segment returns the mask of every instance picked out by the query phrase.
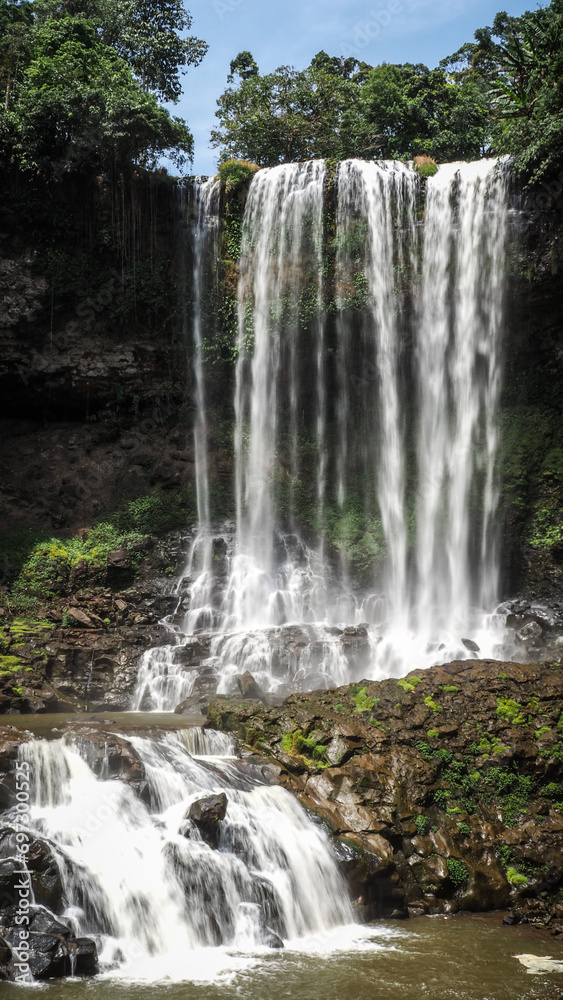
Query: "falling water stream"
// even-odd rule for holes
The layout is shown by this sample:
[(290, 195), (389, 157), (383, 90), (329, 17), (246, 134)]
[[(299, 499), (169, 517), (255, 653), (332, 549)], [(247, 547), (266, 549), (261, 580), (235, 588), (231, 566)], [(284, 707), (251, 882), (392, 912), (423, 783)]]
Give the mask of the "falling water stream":
[[(195, 631), (211, 633), (203, 665), (215, 675), (219, 692), (235, 691), (238, 675), (250, 670), (265, 690), (280, 693), (392, 675), (469, 655), (467, 639), (485, 656), (504, 655), (504, 615), (494, 612), (498, 597), (498, 433), (508, 166), (503, 160), (443, 165), (427, 182), (423, 201), (420, 175), (400, 162), (343, 161), (331, 180), (322, 160), (261, 170), (252, 179), (245, 207), (238, 291), (239, 335), (235, 398), (235, 464), (236, 526), (211, 526), (207, 501), (209, 490), (201, 316), (203, 258), (219, 225), (215, 183), (198, 184), (194, 243), (194, 347), (197, 412), (195, 432), (199, 525), (179, 587), (190, 595), (187, 612), (170, 620), (172, 644), (144, 655), (134, 706), (170, 710), (193, 693), (194, 677), (179, 649)], [(341, 634), (359, 625), (362, 651), (358, 660), (343, 652)], [(365, 533), (354, 542), (356, 560), (372, 560), (373, 569), (357, 573), (347, 541), (361, 518)], [(299, 499), (305, 491), (315, 509), (315, 525), (299, 523)], [(291, 656), (280, 652), (289, 628), (305, 630), (293, 643)], [(333, 281), (336, 315), (327, 313), (327, 285)], [(329, 550), (325, 531), (337, 521), (336, 549)], [(212, 545), (219, 545), (224, 556), (212, 564)], [(327, 237), (326, 214), (332, 211), (333, 231)]]

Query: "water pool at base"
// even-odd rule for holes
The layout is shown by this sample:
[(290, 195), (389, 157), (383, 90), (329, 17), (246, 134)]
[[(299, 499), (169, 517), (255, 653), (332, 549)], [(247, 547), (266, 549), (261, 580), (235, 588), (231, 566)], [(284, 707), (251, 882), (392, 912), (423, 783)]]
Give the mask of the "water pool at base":
[[(352, 951), (313, 954), (303, 942), (303, 950), (289, 949), (284, 952), (240, 957), (241, 970), (214, 982), (139, 983), (101, 978), (47, 983), (33, 988), (45, 1000), (229, 1000), (400, 1000), (558, 1000), (563, 994), (563, 974), (533, 975), (513, 956), (526, 953), (563, 960), (563, 942), (553, 941), (541, 932), (527, 927), (503, 927), (500, 914), (481, 917), (461, 915), (447, 918), (421, 918), (401, 924), (382, 923), (375, 927), (372, 941), (357, 944)], [(11, 1000), (22, 997), (22, 987), (2, 983), (2, 997)]]

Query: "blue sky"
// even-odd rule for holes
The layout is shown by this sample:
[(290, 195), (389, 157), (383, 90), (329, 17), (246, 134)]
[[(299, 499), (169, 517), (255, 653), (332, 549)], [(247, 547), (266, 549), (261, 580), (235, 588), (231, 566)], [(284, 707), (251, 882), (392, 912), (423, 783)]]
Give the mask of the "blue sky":
[(209, 42), (209, 51), (202, 64), (184, 76), (184, 96), (171, 110), (187, 120), (195, 139), (194, 173), (215, 174), (217, 153), (209, 147), (209, 134), (215, 123), (216, 102), (225, 87), (230, 62), (241, 50), (250, 50), (263, 73), (285, 64), (301, 69), (308, 65), (313, 55), (323, 49), (330, 55), (353, 55), (374, 65), (383, 62), (422, 62), (431, 67), (472, 38), (476, 29), (491, 24), (496, 11), (503, 9), (515, 16), (540, 5), (533, 0), (418, 0), (261, 0), (185, 0), (193, 18), (192, 33)]

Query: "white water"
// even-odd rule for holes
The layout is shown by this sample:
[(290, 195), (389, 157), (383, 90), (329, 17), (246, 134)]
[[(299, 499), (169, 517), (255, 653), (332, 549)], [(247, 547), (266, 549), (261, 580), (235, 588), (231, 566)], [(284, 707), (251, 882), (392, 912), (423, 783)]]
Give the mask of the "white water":
[[(254, 955), (275, 943), (276, 934), (291, 943), (311, 934), (324, 936), (337, 926), (353, 924), (346, 889), (330, 851), (327, 836), (319, 826), (311, 823), (293, 797), (281, 787), (261, 783), (227, 758), (235, 747), (221, 734), (167, 735), (155, 741), (132, 736), (128, 742), (143, 764), (148, 790), (143, 802), (125, 782), (96, 776), (89, 765), (88, 741), (33, 741), (20, 748), (21, 756), (29, 762), (32, 782), (31, 832), (55, 845), (64, 887), (65, 917), (78, 935), (96, 938), (103, 972), (126, 979), (208, 981), (224, 973), (245, 967)], [(226, 818), (220, 822), (216, 848), (207, 843), (197, 825), (185, 818), (189, 804), (202, 796), (224, 791), (228, 800)]]
[[(253, 179), (246, 204), (239, 288), (239, 342), (235, 402), (236, 527), (214, 530), (224, 556), (220, 573), (188, 567), (191, 609), (175, 634), (177, 644), (201, 626), (215, 632), (205, 664), (215, 672), (220, 692), (236, 690), (236, 676), (250, 669), (265, 690), (278, 691), (339, 684), (359, 678), (330, 626), (369, 625), (370, 662), (359, 664), (360, 677), (398, 676), (412, 669), (471, 655), (461, 641), (469, 637), (486, 656), (502, 655), (504, 617), (494, 611), (498, 600), (497, 465), (497, 413), (501, 379), (500, 341), (503, 307), (507, 166), (488, 159), (474, 164), (446, 164), (428, 181), (423, 225), (416, 221), (421, 178), (402, 164), (346, 161), (338, 167), (333, 251), (337, 312), (330, 334), (323, 300), (330, 259), (323, 241), (323, 213), (326, 209), (326, 169), (322, 161), (261, 170)], [(191, 695), (193, 679), (172, 648), (145, 656), (136, 701), (162, 710)], [(354, 543), (358, 555), (375, 556), (375, 570), (358, 586), (345, 541), (359, 515), (366, 518), (366, 533)], [(299, 536), (293, 501), (304, 488), (314, 490), (318, 515), (307, 545)], [(300, 653), (280, 656), (280, 627), (304, 623), (315, 632)], [(341, 536), (338, 559), (330, 558), (321, 527), (331, 497)], [(211, 545), (208, 520), (203, 520), (192, 550)], [(361, 323), (349, 307), (361, 301)]]
[[(419, 635), (430, 640), (443, 626), (452, 628), (458, 621), (466, 626), (471, 605), (490, 608), (497, 594), (498, 564), (493, 522), (497, 504), (496, 485), (497, 430), (495, 421), (500, 385), (500, 337), (506, 220), (505, 194), (506, 176), (491, 160), (465, 165), (453, 164), (442, 168), (429, 186), (425, 229), (422, 290), (417, 350), (420, 404), (418, 444), (419, 494), (417, 517), (417, 565), (416, 618)], [(471, 491), (479, 472), (485, 477), (481, 537), (469, 539)], [(456, 185), (457, 205), (452, 204), (451, 191)]]
[[(299, 305), (305, 283), (307, 259), (313, 264), (315, 297), (313, 303), (317, 329), (318, 450), (324, 454), (324, 429), (322, 379), (322, 323), (320, 316), (323, 190), (325, 170), (322, 160), (303, 164), (288, 164), (258, 173), (252, 183), (246, 207), (239, 284), (239, 358), (237, 366), (235, 404), (235, 444), (237, 523), (236, 549), (227, 597), (227, 611), (231, 626), (249, 628), (276, 623), (280, 615), (285, 620), (300, 620), (305, 589), (299, 567), (286, 563), (282, 570), (281, 587), (276, 579), (279, 563), (275, 549), (275, 531), (278, 526), (273, 493), (277, 478), (285, 474), (278, 463), (279, 434), (289, 435), (290, 477), (296, 476), (299, 415), (297, 411), (302, 373), (298, 359)], [(250, 308), (253, 319), (251, 352), (248, 343), (247, 316)], [(288, 426), (279, 426), (285, 412)]]
[(191, 592), (187, 628), (190, 632), (199, 627), (213, 627), (216, 618), (211, 603), (213, 586), (212, 557), (213, 538), (210, 528), (209, 483), (209, 451), (205, 380), (204, 375), (204, 336), (213, 332), (205, 328), (204, 321), (209, 313), (205, 300), (205, 292), (210, 290), (209, 285), (217, 282), (217, 263), (219, 244), (219, 207), (220, 185), (216, 179), (197, 178), (191, 185), (180, 185), (182, 215), (187, 220), (184, 238), (191, 237), (192, 265), (191, 269), (192, 307), (190, 316), (185, 295), (183, 301), (185, 335), (192, 326), (195, 416), (194, 423), (194, 451), (198, 520), (198, 529), (190, 548), (187, 566), (183, 576), (195, 578)]

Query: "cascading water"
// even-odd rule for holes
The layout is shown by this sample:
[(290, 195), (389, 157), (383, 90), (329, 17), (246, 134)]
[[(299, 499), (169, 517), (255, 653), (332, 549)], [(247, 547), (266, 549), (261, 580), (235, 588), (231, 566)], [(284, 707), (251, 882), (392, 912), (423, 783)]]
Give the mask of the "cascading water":
[[(189, 632), (203, 625), (212, 628), (215, 616), (211, 603), (213, 586), (212, 561), (213, 538), (210, 526), (209, 485), (209, 454), (206, 397), (203, 356), (204, 334), (204, 316), (207, 312), (204, 308), (205, 293), (217, 272), (216, 263), (218, 255), (220, 185), (215, 179), (197, 178), (192, 184), (179, 186), (182, 218), (186, 221), (183, 236), (191, 236), (193, 300), (189, 311), (185, 295), (183, 303), (184, 323), (186, 335), (191, 325), (193, 345), (193, 366), (195, 410), (194, 435), (195, 476), (198, 514), (198, 530), (191, 545), (185, 575), (193, 579), (187, 625)], [(205, 265), (211, 259), (211, 267)]]
[[(332, 928), (354, 923), (348, 896), (324, 831), (310, 821), (292, 796), (282, 788), (264, 783), (232, 757), (235, 748), (227, 736), (200, 731), (163, 736), (155, 740), (132, 736), (127, 740), (144, 776), (139, 795), (126, 780), (110, 779), (87, 736), (63, 741), (31, 741), (20, 748), (20, 757), (28, 763), (32, 789), (30, 836), (48, 842), (55, 853), (63, 888), (63, 918), (78, 935), (96, 938), (101, 971), (118, 977), (138, 979), (207, 980), (245, 965), (244, 955), (314, 934), (321, 936)], [(210, 800), (226, 809), (225, 817), (210, 824), (188, 817), (191, 805)], [(9, 826), (11, 812), (3, 817)]]
[[(497, 594), (498, 568), (493, 522), (496, 509), (497, 445), (496, 415), (500, 386), (500, 344), (506, 224), (506, 172), (494, 161), (486, 160), (471, 164), (453, 164), (442, 168), (429, 186), (426, 215), (421, 303), (417, 349), (420, 408), (418, 441), (419, 495), (417, 514), (417, 581), (415, 599), (417, 632), (429, 642), (443, 629), (469, 628), (471, 606), (490, 608)], [(478, 485), (481, 477), (482, 515), (471, 539), (471, 493)]]
[[(250, 669), (265, 690), (281, 692), (394, 674), (468, 655), (461, 641), (469, 635), (487, 655), (493, 655), (502, 640), (502, 618), (492, 615), (498, 588), (495, 518), (497, 499), (497, 412), (499, 395), (504, 249), (507, 224), (507, 166), (501, 160), (445, 165), (423, 187), (419, 175), (401, 163), (344, 161), (330, 178), (324, 162), (293, 164), (259, 171), (251, 182), (245, 209), (239, 287), (239, 347), (235, 399), (236, 534), (219, 540), (227, 555), (221, 573), (189, 571), (192, 600), (189, 615), (178, 626), (177, 642), (213, 619), (215, 627), (202, 665), (216, 677), (220, 693), (234, 690), (240, 674)], [(172, 710), (180, 696), (190, 698), (193, 682), (180, 652), (146, 654), (135, 705)], [(314, 497), (317, 511), (308, 524), (308, 545), (299, 535), (300, 510), (310, 510)], [(361, 635), (361, 654), (355, 657), (344, 647), (353, 625)]]
[[(321, 460), (324, 453), (322, 368), (318, 351), (322, 351), (321, 284), (324, 162), (316, 161), (304, 164), (286, 165), (258, 173), (251, 187), (246, 208), (239, 287), (239, 358), (237, 368), (235, 406), (236, 425), (235, 438), (237, 520), (236, 550), (227, 595), (230, 628), (249, 628), (287, 621), (308, 620), (310, 612), (304, 598), (303, 579), (309, 577), (294, 560), (280, 564), (274, 534), (279, 527), (274, 494), (277, 479), (284, 473), (279, 463), (280, 441), (288, 437), (290, 492), (297, 473), (300, 382), (305, 374), (301, 369), (299, 334), (303, 311), (311, 308), (317, 332), (317, 397), (319, 416), (317, 423), (318, 449)], [(312, 271), (313, 301), (304, 298), (308, 266)], [(252, 352), (248, 348), (247, 313), (252, 312)]]

